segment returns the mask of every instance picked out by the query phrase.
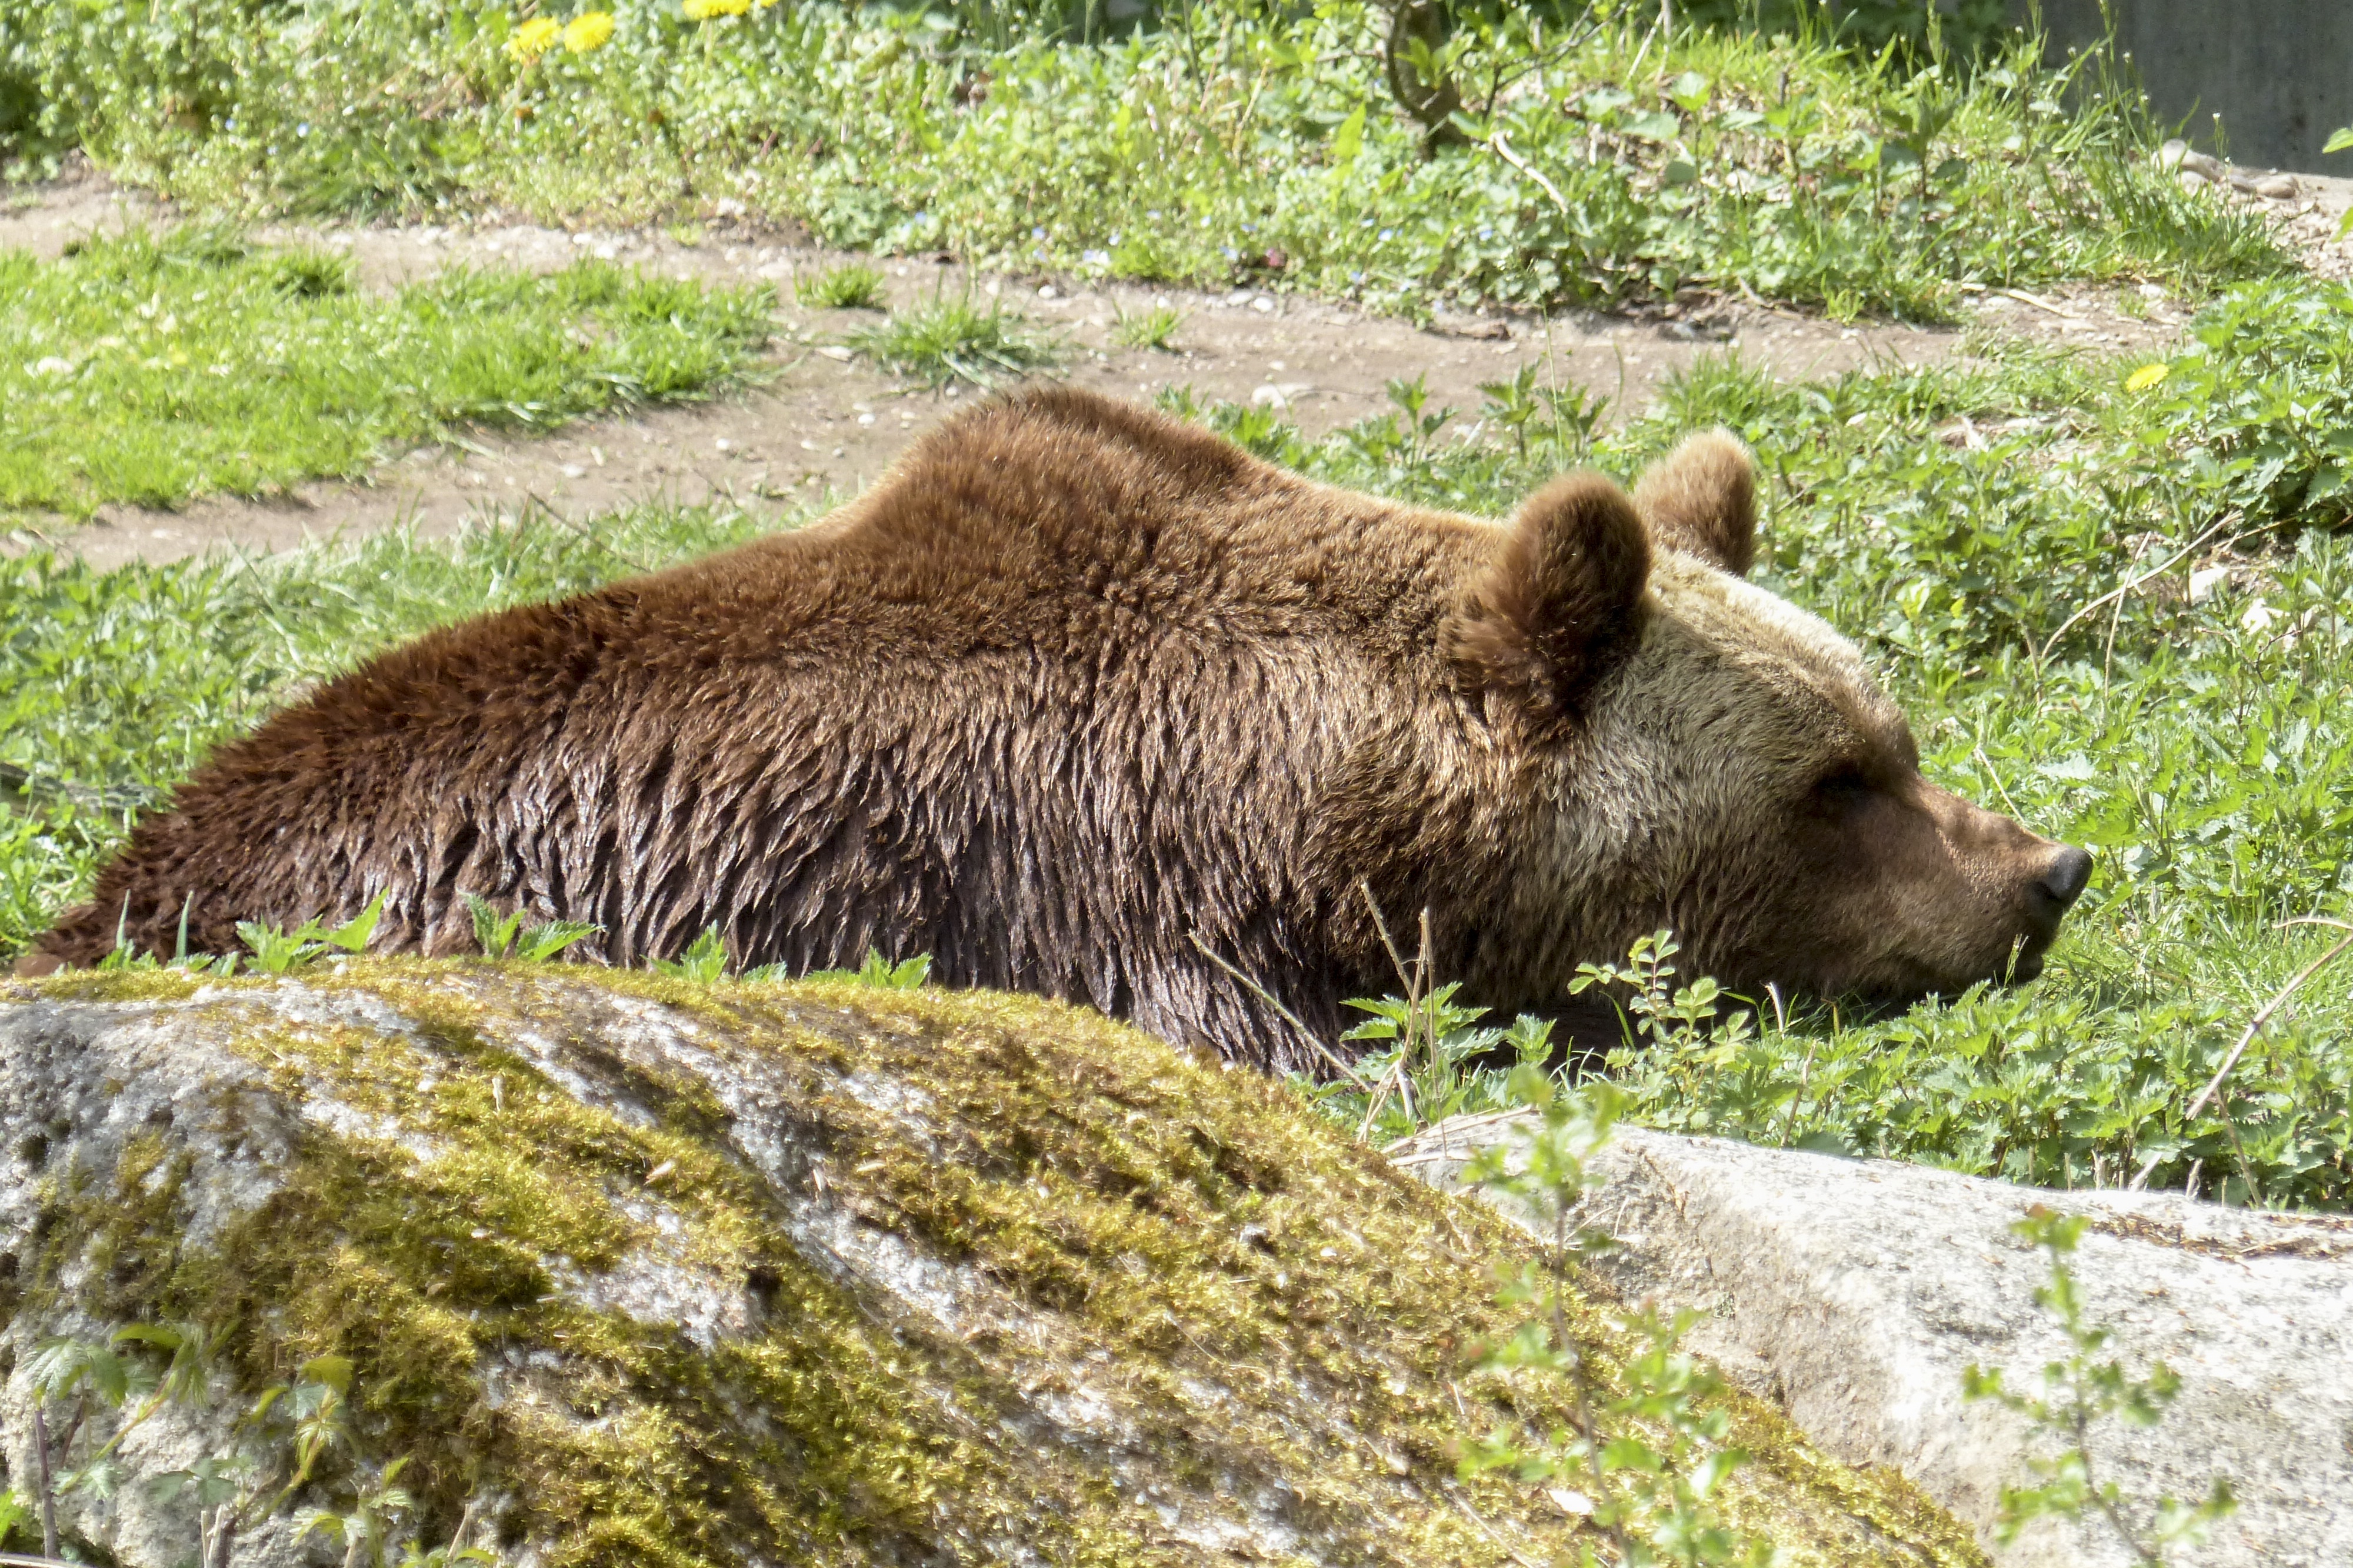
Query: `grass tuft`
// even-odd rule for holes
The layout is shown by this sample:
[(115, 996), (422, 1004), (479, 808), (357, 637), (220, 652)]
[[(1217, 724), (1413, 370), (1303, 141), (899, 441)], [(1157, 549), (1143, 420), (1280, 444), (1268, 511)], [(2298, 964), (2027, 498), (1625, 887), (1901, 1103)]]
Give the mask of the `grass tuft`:
[(958, 380), (985, 387), (1057, 363), (1063, 355), (1058, 342), (1031, 330), (1024, 319), (992, 300), (983, 305), (967, 290), (955, 297), (940, 291), (929, 301), (892, 314), (885, 322), (850, 333), (848, 344), (890, 372), (939, 386)]
[(1121, 310), (1113, 326), (1113, 336), (1115, 342), (1125, 347), (1176, 353), (1175, 334), (1184, 320), (1183, 314), (1171, 306), (1156, 306), (1134, 314)]
[(821, 273), (797, 279), (796, 294), (798, 302), (810, 308), (838, 310), (880, 310), (885, 307), (882, 273), (876, 268), (855, 262), (824, 269)]

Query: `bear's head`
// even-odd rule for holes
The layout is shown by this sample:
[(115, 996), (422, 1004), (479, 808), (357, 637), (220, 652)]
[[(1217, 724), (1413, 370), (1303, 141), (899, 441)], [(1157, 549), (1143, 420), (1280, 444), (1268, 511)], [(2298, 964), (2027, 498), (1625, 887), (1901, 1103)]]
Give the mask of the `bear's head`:
[(1524, 945), (1514, 978), (1533, 991), (1555, 991), (1576, 959), (1623, 952), (1635, 936), (1664, 925), (1679, 936), (1684, 974), (1708, 973), (1753, 994), (1767, 984), (1896, 1003), (1989, 980), (2030, 980), (2088, 876), (2091, 858), (1966, 800), (1923, 777), (1914, 734), (1851, 644), (1820, 620), (1744, 579), (1756, 552), (1753, 462), (1726, 432), (1696, 436), (1641, 479), (1632, 498), (1606, 479), (1585, 473), (1556, 480), (1526, 501), (1462, 593), (1446, 639), (1458, 682), (1483, 711), (1526, 784), (1511, 861), (1508, 926)]

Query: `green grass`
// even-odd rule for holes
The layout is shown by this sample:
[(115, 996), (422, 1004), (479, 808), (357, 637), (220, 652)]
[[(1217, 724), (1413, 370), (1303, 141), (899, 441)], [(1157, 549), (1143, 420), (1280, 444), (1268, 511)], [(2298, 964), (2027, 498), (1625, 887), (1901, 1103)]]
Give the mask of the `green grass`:
[[(1727, 420), (1754, 442), (1769, 478), (1763, 580), (1856, 636), (1912, 714), (1931, 776), (2098, 853), (2099, 868), (2042, 982), (1860, 1024), (1827, 1008), (1619, 1055), (1610, 1065), (1649, 1123), (1887, 1155), (2054, 1185), (2106, 1183), (2155, 1152), (2158, 1182), (2248, 1202), (2344, 1208), (2353, 1197), (2353, 1005), (2342, 973), (2321, 976), (2256, 1039), (2220, 1102), (2189, 1120), (2186, 1106), (2255, 1012), (2333, 933), (2285, 921), (2347, 914), (2353, 873), (2353, 568), (2341, 431), (2353, 426), (2353, 296), (2339, 288), (2253, 286), (2217, 301), (2157, 386), (2128, 392), (2129, 365), (1994, 344), (1946, 366), (1778, 387), (1736, 359), (1705, 360), (1649, 415), (1598, 441), (1592, 400), (1493, 385), (1478, 440), (1459, 440), (1463, 421), (1400, 384), (1394, 411), (1310, 443), (1267, 410), (1168, 400), (1315, 477), (1493, 515), (1550, 472), (1586, 458), (1626, 477), (1694, 424)], [(0, 583), (0, 755), (22, 782), (0, 813), (0, 952), (19, 948), (86, 879), (126, 815), (295, 689), (440, 619), (576, 588), (737, 539), (755, 525), (736, 514), (638, 511), (584, 533), (526, 521), (429, 547), (398, 536), (259, 562), (134, 568), (107, 576), (43, 556), (8, 563)], [(2220, 564), (2229, 575), (2193, 602), (2188, 574)]]
[(384, 297), (358, 290), (346, 260), (333, 254), (252, 248), (211, 230), (189, 229), (91, 241), (59, 261), (0, 251), (0, 515), (47, 512), (82, 518), (108, 501), (167, 507), (205, 492), (267, 493), (316, 477), (361, 475), (390, 447), (443, 437), (464, 426), (545, 426), (616, 405), (699, 395), (737, 376), (767, 339), (770, 301), (764, 289), (714, 290), (586, 262), (548, 276), (457, 270)]
[(796, 297), (801, 304), (814, 308), (839, 310), (877, 310), (884, 308), (883, 276), (878, 268), (849, 262), (797, 280)]
[(1120, 311), (1111, 333), (1115, 342), (1125, 347), (1176, 353), (1175, 336), (1184, 319), (1183, 314), (1173, 307), (1156, 306), (1133, 313)]
[(942, 291), (929, 300), (892, 314), (883, 323), (849, 333), (848, 345), (892, 373), (938, 386), (958, 380), (987, 387), (1059, 363), (1063, 352), (1054, 340), (1031, 329), (1024, 319), (992, 300), (983, 305), (968, 291), (953, 296)]
[(987, 268), (1303, 289), (1408, 311), (1481, 300), (1546, 309), (1662, 299), (1691, 288), (1925, 319), (1949, 312), (1956, 287), (2158, 275), (2195, 289), (2289, 268), (2258, 216), (2176, 189), (2146, 158), (2156, 133), (2134, 101), (2042, 70), (2026, 47), (1996, 46), (1972, 67), (1926, 44), (1874, 56), (1806, 35), (1707, 28), (1659, 37), (1641, 5), (1592, 29), (1544, 24), (1575, 8), (1501, 5), (1460, 36), (1451, 68), (1464, 101), (1454, 139), (1436, 144), (1391, 102), (1381, 57), (1390, 12), (1366, 0), (1289, 8), (1230, 0), (1164, 6), (1158, 27), (1088, 44), (1023, 21), (1033, 7), (976, 4), (934, 9), (785, 4), (696, 25), (670, 0), (616, 0), (613, 41), (588, 55), (555, 50), (525, 68), (505, 55), (509, 12), (420, 6), (412, 0), (299, 0), (266, 8), (162, 0), (141, 7), (22, 6), (0, 15), (0, 99), (23, 104), (13, 142), (21, 160), (77, 141), (121, 174), (193, 201), (267, 210), (427, 214), (481, 208), (608, 223), (703, 215), (723, 197), (847, 248), (955, 254)]

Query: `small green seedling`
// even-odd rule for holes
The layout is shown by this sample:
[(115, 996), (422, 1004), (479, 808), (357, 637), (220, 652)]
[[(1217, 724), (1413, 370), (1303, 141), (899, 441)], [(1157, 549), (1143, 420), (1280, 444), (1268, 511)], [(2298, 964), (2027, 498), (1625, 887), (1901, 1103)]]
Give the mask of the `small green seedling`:
[(389, 889), (378, 893), (359, 915), (332, 930), (322, 927), (315, 915), (290, 932), (252, 921), (239, 921), (236, 930), (249, 952), (248, 967), (265, 973), (286, 974), (305, 967), (332, 950), (355, 954), (364, 951), (380, 918)]
[[(863, 964), (857, 970), (838, 969), (809, 972), (805, 979), (847, 981), (883, 989), (911, 990), (919, 988), (927, 982), (932, 962), (930, 954), (923, 954), (894, 963), (871, 947)], [(745, 978), (753, 978), (753, 972), (747, 972)]]
[(476, 940), (483, 955), (492, 959), (515, 958), (530, 963), (552, 959), (568, 946), (599, 931), (602, 928), (578, 921), (555, 920), (523, 928), (526, 910), (521, 904), (511, 913), (501, 916), (486, 900), (470, 892), (461, 894), (472, 921)]
[(709, 926), (676, 960), (650, 960), (650, 967), (658, 973), (696, 983), (708, 984), (723, 978), (726, 970), (727, 955), (717, 925)]
[(882, 310), (885, 306), (882, 272), (871, 266), (851, 263), (828, 268), (813, 276), (802, 276), (796, 280), (796, 297), (802, 305), (817, 309), (845, 310)]
[(1185, 318), (1173, 307), (1156, 306), (1146, 310), (1132, 313), (1122, 310), (1117, 314), (1112, 334), (1115, 342), (1124, 347), (1155, 350), (1166, 353), (1176, 353), (1174, 336)]

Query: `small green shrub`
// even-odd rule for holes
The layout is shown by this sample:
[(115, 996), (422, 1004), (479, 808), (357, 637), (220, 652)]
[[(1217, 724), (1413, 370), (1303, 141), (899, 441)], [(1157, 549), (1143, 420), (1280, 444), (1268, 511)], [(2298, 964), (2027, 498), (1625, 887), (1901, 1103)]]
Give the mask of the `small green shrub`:
[(981, 306), (968, 290), (956, 296), (938, 293), (929, 301), (892, 314), (884, 323), (850, 333), (848, 344), (890, 372), (939, 386), (956, 380), (985, 387), (1056, 363), (1062, 355), (1058, 343), (1031, 331), (1023, 320), (994, 300)]
[(353, 954), (364, 952), (380, 918), (387, 894), (380, 893), (356, 916), (333, 929), (322, 928), (317, 916), (305, 921), (291, 932), (253, 921), (237, 922), (238, 936), (249, 950), (248, 967), (263, 973), (284, 974), (303, 968), (332, 950)]
[(2213, 1476), (2205, 1499), (2191, 1505), (2166, 1496), (2154, 1504), (2125, 1496), (2116, 1480), (2099, 1479), (2092, 1452), (2094, 1431), (2112, 1419), (2130, 1427), (2158, 1426), (2180, 1389), (2179, 1375), (2161, 1362), (2137, 1377), (2117, 1359), (2100, 1359), (2112, 1340), (2111, 1331), (2087, 1320), (2068, 1261), (2087, 1223), (2084, 1216), (2060, 1214), (2038, 1205), (2010, 1228), (2049, 1255), (2051, 1282), (2036, 1290), (2036, 1301), (2058, 1320), (2070, 1343), (2069, 1355), (2041, 1369), (2042, 1392), (2030, 1394), (2010, 1386), (2003, 1370), (1969, 1366), (1964, 1373), (1964, 1395), (1970, 1400), (1992, 1400), (2027, 1419), (2036, 1438), (2059, 1449), (2030, 1459), (2036, 1483), (2002, 1489), (1995, 1526), (1996, 1541), (2008, 1546), (2037, 1518), (2081, 1519), (2089, 1511), (2105, 1521), (2132, 1553), (2137, 1568), (2162, 1568), (2176, 1547), (2194, 1547), (2237, 1506), (2227, 1477)]
[(723, 977), (726, 971), (727, 954), (717, 926), (708, 928), (674, 960), (650, 959), (648, 966), (658, 973), (698, 984), (707, 984)]
[(879, 268), (858, 262), (830, 268), (812, 276), (803, 276), (796, 281), (796, 298), (806, 307), (836, 310), (878, 310), (885, 308), (883, 275)]
[(461, 895), (470, 915), (479, 949), (485, 957), (497, 960), (512, 957), (530, 963), (553, 959), (565, 948), (601, 931), (596, 925), (559, 919), (524, 927), (527, 911), (522, 906), (502, 916), (485, 899), (467, 891)]
[[(923, 954), (895, 963), (885, 958), (877, 951), (871, 949), (864, 962), (857, 970), (818, 970), (808, 972), (805, 978), (846, 981), (882, 989), (916, 990), (927, 983), (932, 963), (931, 955)], [(745, 980), (791, 978), (781, 965), (771, 965), (744, 972)]]
[(1184, 320), (1183, 314), (1171, 306), (1155, 306), (1133, 313), (1121, 310), (1113, 328), (1113, 340), (1124, 346), (1135, 349), (1149, 349), (1167, 353), (1176, 352), (1175, 335)]
[(1607, 1233), (1571, 1224), (1573, 1212), (1588, 1192), (1588, 1166), (1622, 1111), (1620, 1099), (1607, 1082), (1569, 1089), (1533, 1062), (1512, 1070), (1507, 1100), (1534, 1116), (1514, 1139), (1483, 1147), (1464, 1170), (1465, 1181), (1510, 1196), (1554, 1232), (1543, 1259), (1503, 1279), (1497, 1302), (1531, 1312), (1516, 1333), (1485, 1349), (1479, 1365), (1498, 1375), (1567, 1384), (1569, 1423), (1552, 1431), (1504, 1427), (1464, 1443), (1462, 1474), (1509, 1468), (1521, 1481), (1546, 1489), (1556, 1508), (1588, 1518), (1613, 1550), (1609, 1560), (1587, 1544), (1579, 1556), (1583, 1568), (1611, 1561), (1626, 1568), (1741, 1564), (1769, 1568), (1777, 1556), (1771, 1543), (1727, 1528), (1711, 1495), (1749, 1456), (1726, 1442), (1730, 1421), (1720, 1402), (1723, 1382), (1680, 1344), (1696, 1316), (1686, 1312), (1664, 1319), (1649, 1305), (1619, 1314), (1611, 1326), (1638, 1342), (1613, 1381), (1591, 1367), (1568, 1323), (1571, 1263), (1615, 1245)]

